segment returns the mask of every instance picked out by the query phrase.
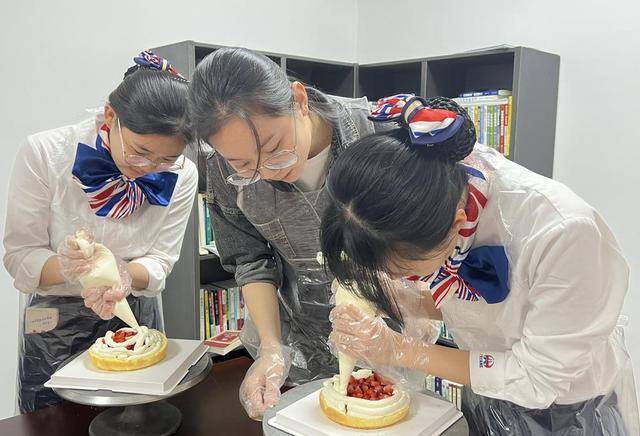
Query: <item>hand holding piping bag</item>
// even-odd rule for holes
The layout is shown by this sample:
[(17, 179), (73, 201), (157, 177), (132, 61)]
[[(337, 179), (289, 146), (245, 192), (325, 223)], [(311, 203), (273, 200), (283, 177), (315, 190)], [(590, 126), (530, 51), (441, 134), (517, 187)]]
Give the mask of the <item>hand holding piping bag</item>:
[(92, 234), (85, 230), (76, 231), (74, 240), (67, 238), (66, 246), (76, 245), (86, 260), (88, 266), (82, 274), (78, 275), (77, 279), (83, 287), (82, 296), (85, 300), (85, 306), (91, 308), (103, 319), (110, 319), (115, 315), (133, 328), (139, 329), (139, 325), (125, 297), (131, 292), (131, 278), (123, 263), (119, 264), (113, 254), (106, 246), (94, 242)]

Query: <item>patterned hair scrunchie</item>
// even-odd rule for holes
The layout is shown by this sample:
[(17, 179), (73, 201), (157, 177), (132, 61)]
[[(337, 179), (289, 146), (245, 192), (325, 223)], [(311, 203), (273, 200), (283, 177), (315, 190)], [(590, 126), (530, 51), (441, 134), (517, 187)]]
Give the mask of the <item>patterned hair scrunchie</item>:
[(150, 51), (143, 51), (133, 58), (136, 65), (140, 67), (152, 70), (166, 71), (175, 76), (181, 79), (186, 80), (167, 60), (157, 55)]
[(413, 94), (399, 94), (379, 99), (368, 119), (377, 122), (396, 122), (399, 126), (409, 130), (412, 144), (431, 145), (445, 141), (455, 135), (464, 123), (464, 117), (446, 109), (435, 109), (430, 107), (425, 99), (421, 97), (417, 97)]

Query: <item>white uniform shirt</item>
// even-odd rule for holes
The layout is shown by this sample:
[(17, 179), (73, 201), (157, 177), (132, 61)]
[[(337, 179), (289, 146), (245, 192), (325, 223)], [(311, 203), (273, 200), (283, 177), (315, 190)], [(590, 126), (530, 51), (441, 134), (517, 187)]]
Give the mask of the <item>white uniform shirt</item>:
[(47, 260), (54, 255), (66, 236), (74, 233), (82, 225), (93, 231), (97, 241), (103, 243), (119, 258), (143, 265), (149, 271), (149, 284), (147, 290), (137, 291), (133, 295), (154, 296), (164, 289), (166, 278), (179, 256), (185, 230), (197, 187), (197, 171), (193, 162), (186, 158), (184, 168), (176, 172), (179, 176), (169, 205), (165, 207), (152, 205), (146, 202), (128, 218), (113, 220), (97, 216), (91, 211), (85, 194), (73, 179), (71, 174), (78, 142), (94, 147), (98, 128), (102, 121), (100, 116), (77, 124), (35, 134), (29, 137), (17, 154), (10, 180), (4, 241), (5, 251), (4, 264), (18, 290), (27, 293), (42, 291), (49, 295), (80, 295), (80, 287), (64, 285), (45, 290), (38, 288), (42, 268)]
[(612, 335), (628, 288), (628, 266), (611, 231), (596, 211), (564, 185), (536, 174), (506, 159), (487, 147), (477, 146), (473, 154), (482, 162), (495, 169), (495, 177), (489, 189), (488, 202), (481, 216), (473, 246), (501, 245), (505, 247), (510, 266), (509, 276), (510, 292), (504, 301), (491, 305), (481, 298), (477, 301), (463, 301), (450, 293), (440, 307), (445, 323), (461, 349), (470, 350), (471, 386), (477, 394), (510, 401), (528, 408), (547, 408), (551, 403), (570, 404), (610, 393), (618, 375), (621, 351)]

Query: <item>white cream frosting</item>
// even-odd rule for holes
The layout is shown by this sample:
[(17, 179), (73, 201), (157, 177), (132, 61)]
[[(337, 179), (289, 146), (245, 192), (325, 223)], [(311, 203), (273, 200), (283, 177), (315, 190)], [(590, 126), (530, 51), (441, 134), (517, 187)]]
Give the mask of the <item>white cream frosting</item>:
[[(339, 392), (339, 375), (335, 375), (332, 379), (326, 380), (323, 385), (322, 392), (324, 398), (328, 406), (332, 408), (340, 411), (350, 416), (367, 419), (372, 419), (387, 416), (397, 412), (404, 408), (409, 404), (410, 400), (409, 394), (405, 391), (394, 386), (394, 392), (391, 397), (377, 400), (370, 400), (346, 396)], [(362, 369), (352, 373), (356, 379), (367, 378), (372, 374), (372, 370)]]
[[(163, 334), (157, 330), (151, 329), (142, 325), (139, 329), (124, 328), (120, 331), (129, 332), (135, 332), (136, 334), (119, 343), (113, 340), (114, 332), (108, 331), (104, 338), (98, 338), (92, 347), (94, 353), (103, 357), (107, 357), (125, 360), (153, 354), (159, 350), (163, 342)], [(132, 345), (134, 349), (130, 350), (125, 347)]]
[(78, 232), (76, 235), (76, 241), (86, 260), (95, 256), (95, 261), (92, 269), (80, 277), (79, 280), (84, 289), (98, 287), (107, 287), (120, 286), (121, 283), (120, 276), (116, 260), (111, 251), (104, 245), (97, 243), (90, 243)]

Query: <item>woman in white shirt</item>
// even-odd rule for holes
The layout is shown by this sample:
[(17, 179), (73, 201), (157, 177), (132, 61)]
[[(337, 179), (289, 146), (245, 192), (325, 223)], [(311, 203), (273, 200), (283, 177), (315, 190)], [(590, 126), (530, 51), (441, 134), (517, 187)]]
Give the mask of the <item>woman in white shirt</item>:
[[(18, 152), (11, 176), (4, 240), (5, 251), (4, 263), (22, 297), (22, 311), (18, 401), (21, 412), (29, 412), (60, 401), (53, 391), (42, 386), (65, 359), (87, 348), (99, 337), (124, 325), (112, 315), (114, 302), (126, 296), (140, 324), (162, 329), (159, 295), (174, 264), (178, 259), (186, 225), (197, 186), (197, 172), (194, 164), (182, 154), (191, 137), (186, 126), (187, 81), (165, 60), (149, 52), (143, 52), (135, 58), (136, 65), (128, 70), (121, 84), (111, 93), (102, 113), (78, 124), (43, 132), (30, 136)], [(106, 245), (122, 263), (123, 286), (118, 289), (80, 289), (78, 275), (92, 268), (94, 259), (83, 259), (72, 237), (81, 227), (89, 237)]]
[[(510, 161), (492, 149), (475, 144), (475, 129), (465, 110), (445, 98), (423, 99), (401, 94), (380, 101), (371, 118), (375, 121), (397, 122), (399, 129), (365, 138), (352, 145), (332, 169), (326, 185), (333, 200), (322, 220), (321, 241), (326, 263), (341, 282), (354, 285), (352, 290), (378, 307), (380, 315), (395, 321), (400, 325), (418, 317), (441, 316), (460, 349), (447, 348), (394, 331), (379, 317), (370, 317), (354, 306), (338, 306), (332, 311), (333, 331), (330, 338), (339, 349), (373, 365), (393, 365), (417, 370), (466, 385), (463, 410), (471, 429), (480, 434), (626, 434), (615, 389), (622, 381), (621, 368), (625, 352), (614, 331), (627, 289), (629, 269), (611, 232), (597, 212), (562, 184), (534, 173)], [(389, 278), (423, 282), (422, 290), (417, 286), (397, 287)], [(637, 407), (630, 416), (637, 423)]]

